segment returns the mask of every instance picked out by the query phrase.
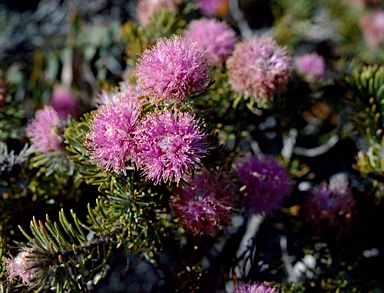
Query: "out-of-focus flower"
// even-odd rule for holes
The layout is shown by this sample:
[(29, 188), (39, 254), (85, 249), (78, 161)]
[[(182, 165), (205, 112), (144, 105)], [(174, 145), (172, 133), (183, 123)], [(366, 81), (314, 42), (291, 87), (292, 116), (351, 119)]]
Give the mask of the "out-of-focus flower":
[(212, 17), (213, 16), (223, 16), (227, 13), (228, 9), (228, 0), (197, 0), (197, 4), (198, 3), (200, 7), (200, 11), (206, 16)]
[(171, 11), (175, 11), (177, 6), (177, 2), (173, 0), (139, 0), (136, 7), (136, 10), (139, 23), (144, 26), (147, 26), (151, 24), (152, 16), (153, 18), (154, 14), (162, 10)]
[(109, 92), (104, 90), (99, 94), (98, 94), (96, 98), (95, 97), (93, 101), (94, 107), (95, 105), (98, 109), (101, 105), (109, 104), (108, 103), (116, 99), (117, 98), (117, 94), (113, 92)]
[(243, 284), (236, 286), (233, 293), (274, 293), (276, 292), (276, 288), (266, 282), (262, 282), (264, 283)]
[(171, 102), (180, 102), (187, 99), (189, 95), (204, 91), (207, 87), (210, 80), (209, 67), (206, 60), (205, 54), (199, 50), (196, 44), (186, 40), (179, 36), (175, 36), (171, 39), (159, 39), (153, 48), (145, 50), (140, 56), (136, 69), (136, 74), (142, 95), (150, 95), (154, 104), (160, 101)]
[(364, 8), (366, 6), (370, 4), (378, 4), (379, 2), (379, 0), (344, 0), (345, 3), (352, 6), (360, 8)]
[(53, 91), (49, 105), (54, 108), (58, 115), (61, 119), (66, 119), (70, 114), (73, 118), (77, 118), (79, 114), (79, 103), (68, 88), (64, 86), (57, 86), (55, 87), (54, 87)]
[(197, 235), (205, 235), (216, 236), (221, 226), (224, 226), (230, 223), (231, 217), (235, 209), (236, 197), (232, 181), (223, 174), (216, 176), (208, 171), (204, 171), (196, 174), (193, 179), (189, 181), (190, 185), (183, 187), (177, 188), (178, 196), (171, 196), (171, 203), (175, 216), (178, 218), (182, 226), (190, 233)]
[(147, 115), (139, 125), (135, 134), (137, 145), (136, 163), (138, 167), (142, 169), (144, 174), (148, 179), (153, 180), (155, 184), (171, 182), (178, 182), (186, 175), (190, 175), (193, 169), (200, 168), (200, 160), (207, 154), (208, 144), (205, 140), (207, 135), (202, 131), (199, 125), (199, 121), (190, 113), (172, 112), (166, 109), (162, 112), (156, 112)]
[(32, 286), (39, 283), (48, 273), (47, 269), (44, 263), (36, 260), (36, 256), (34, 250), (31, 248), (25, 248), (20, 251), (15, 258), (5, 258), (7, 272), (6, 273), (8, 278), (11, 279), (15, 277), (20, 277), (23, 283), (28, 286)]
[(365, 39), (367, 43), (370, 48), (375, 49), (380, 46), (384, 44), (384, 9), (377, 9), (366, 13), (360, 20), (360, 25)]
[(244, 189), (242, 199), (244, 205), (255, 213), (262, 213), (268, 215), (270, 214), (279, 207), (283, 198), (289, 194), (289, 177), (286, 169), (282, 166), (272, 157), (262, 157), (252, 156), (245, 160), (236, 164), (235, 174), (237, 175)]
[(41, 153), (48, 153), (59, 149), (61, 144), (63, 140), (60, 129), (63, 125), (63, 124), (54, 108), (46, 105), (43, 109), (36, 111), (35, 117), (28, 125), (26, 129), (26, 134), (29, 138), (32, 144), (32, 147)]
[(133, 96), (128, 96), (122, 95), (121, 97), (105, 105), (102, 105), (97, 111), (91, 123), (91, 131), (87, 135), (87, 145), (91, 154), (93, 161), (106, 170), (112, 170), (116, 172), (125, 171), (127, 162), (128, 164), (134, 151), (134, 140), (133, 135), (138, 118), (141, 112), (141, 104), (138, 99)]
[(198, 47), (203, 51), (205, 51), (207, 59), (210, 65), (221, 67), (226, 60), (231, 54), (237, 41), (236, 33), (227, 24), (216, 19), (206, 19), (193, 20), (184, 31), (183, 34), (186, 39), (192, 42), (196, 42)]
[(0, 108), (3, 108), (5, 105), (5, 101), (7, 96), (8, 96), (10, 89), (10, 84), (6, 82), (3, 80), (1, 70), (0, 72)]
[(326, 65), (324, 57), (315, 53), (307, 54), (295, 58), (295, 65), (298, 72), (302, 75), (304, 80), (311, 83), (319, 80), (326, 77)]
[(311, 190), (307, 197), (307, 198), (303, 205), (303, 215), (305, 219), (314, 223), (315, 223), (319, 233), (324, 229), (333, 228), (339, 229), (348, 228), (348, 225), (352, 222), (356, 203), (352, 195), (350, 190), (346, 184), (330, 186), (326, 183), (322, 182)]
[(235, 48), (231, 57), (229, 57), (226, 63), (228, 71), (227, 72), (230, 85), (234, 91), (242, 92), (246, 97), (253, 96), (259, 103), (264, 104), (266, 100), (273, 101), (275, 93), (281, 93), (285, 88), (289, 77), (291, 73), (291, 57), (286, 53), (286, 49), (280, 46), (271, 38), (262, 38), (255, 37), (236, 44)]

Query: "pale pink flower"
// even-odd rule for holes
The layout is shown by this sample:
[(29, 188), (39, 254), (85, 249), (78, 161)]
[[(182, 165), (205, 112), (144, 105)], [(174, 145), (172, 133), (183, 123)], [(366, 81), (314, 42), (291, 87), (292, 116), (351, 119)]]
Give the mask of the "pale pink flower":
[(221, 67), (226, 60), (231, 54), (237, 41), (236, 32), (227, 25), (227, 24), (216, 19), (210, 19), (202, 18), (204, 19), (195, 20), (189, 23), (188, 27), (184, 30), (183, 35), (186, 39), (192, 42), (196, 42), (198, 47), (203, 51), (205, 51), (207, 59), (210, 65), (214, 66)]
[(367, 12), (360, 20), (360, 25), (365, 39), (367, 43), (370, 48), (375, 49), (380, 46), (384, 45), (384, 9), (377, 9), (372, 11)]
[(26, 134), (32, 143), (32, 147), (41, 153), (47, 153), (58, 150), (63, 140), (61, 133), (61, 129), (63, 125), (63, 123), (60, 119), (56, 111), (50, 106), (45, 105), (43, 109), (36, 111), (35, 117), (28, 125), (26, 129)]
[(295, 64), (296, 68), (303, 77), (307, 82), (314, 82), (318, 81), (326, 76), (326, 65), (324, 57), (315, 53), (307, 54), (295, 58)]
[(137, 5), (136, 7), (136, 11), (139, 22), (141, 25), (146, 26), (150, 25), (152, 18), (155, 14), (156, 13), (162, 10), (171, 11), (176, 11), (177, 5), (177, 3), (173, 0), (139, 0)]
[[(45, 270), (48, 269), (44, 267), (45, 264), (36, 260), (36, 256), (34, 250), (30, 248), (24, 248), (19, 252), (15, 258), (11, 257), (12, 258), (5, 258), (7, 272), (6, 270), (7, 278), (11, 279), (15, 277), (20, 277), (23, 283), (28, 286), (33, 286), (34, 284), (38, 284), (42, 277), (49, 273)], [(38, 276), (36, 274), (41, 271), (46, 271)]]
[(206, 90), (211, 77), (210, 78), (209, 68), (204, 53), (199, 50), (196, 44), (186, 40), (179, 36), (175, 36), (171, 39), (159, 39), (154, 47), (146, 50), (141, 54), (136, 69), (136, 74), (142, 94), (151, 96), (154, 103), (162, 101), (167, 102), (179, 102), (187, 100), (190, 95), (201, 92)]
[(291, 58), (286, 52), (285, 48), (279, 46), (273, 38), (262, 38), (254, 37), (236, 44), (235, 48), (231, 57), (229, 57), (226, 63), (229, 82), (234, 91), (242, 92), (247, 97), (252, 96), (261, 104), (265, 104), (267, 100), (274, 101), (274, 95), (283, 92), (291, 72)]

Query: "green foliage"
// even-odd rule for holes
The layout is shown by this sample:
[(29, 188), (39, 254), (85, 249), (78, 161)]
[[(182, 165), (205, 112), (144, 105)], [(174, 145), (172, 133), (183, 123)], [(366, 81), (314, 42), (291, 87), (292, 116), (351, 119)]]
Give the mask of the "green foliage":
[[(76, 292), (87, 292), (87, 282), (93, 279), (96, 273), (102, 271), (105, 267), (106, 261), (111, 250), (112, 241), (117, 231), (111, 231), (108, 235), (98, 235), (97, 233), (93, 239), (89, 239), (85, 232), (86, 226), (79, 221), (75, 214), (71, 210), (72, 218), (72, 223), (70, 223), (62, 210), (59, 214), (59, 223), (53, 222), (47, 217), (44, 223), (33, 218), (30, 226), (32, 237), (20, 227), (25, 237), (29, 240), (28, 243), (17, 243), (21, 248), (19, 254), (22, 252), (26, 254), (26, 260), (25, 269), (35, 275), (30, 281), (30, 287), (34, 288), (38, 291), (48, 288), (54, 289), (57, 292), (66, 292), (66, 290), (72, 290)], [(32, 264), (28, 263), (28, 259), (31, 259)]]

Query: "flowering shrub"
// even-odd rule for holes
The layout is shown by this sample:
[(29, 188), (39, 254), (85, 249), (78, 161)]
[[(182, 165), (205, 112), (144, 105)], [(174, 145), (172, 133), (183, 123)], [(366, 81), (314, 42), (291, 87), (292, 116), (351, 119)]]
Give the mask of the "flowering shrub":
[(384, 49), (381, 23), (383, 7), (380, 1), (234, 1), (153, 1), (141, 0), (136, 3), (66, 1), (41, 1), (29, 12), (0, 10), (0, 189), (0, 292), (227, 292), (382, 292), (384, 287), (382, 253), (384, 249), (383, 209), (384, 171)]

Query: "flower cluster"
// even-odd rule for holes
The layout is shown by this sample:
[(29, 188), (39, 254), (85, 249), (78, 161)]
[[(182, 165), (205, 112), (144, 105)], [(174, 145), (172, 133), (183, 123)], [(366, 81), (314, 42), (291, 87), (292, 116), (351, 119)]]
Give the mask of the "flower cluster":
[(157, 103), (162, 101), (170, 103), (174, 102), (178, 103), (187, 100), (191, 94), (202, 92), (206, 90), (211, 78), (209, 71), (209, 67), (204, 53), (198, 49), (197, 45), (179, 36), (175, 36), (171, 39), (159, 39), (154, 47), (146, 50), (141, 54), (136, 69), (136, 75), (140, 89), (143, 95), (149, 95), (153, 103)]
[(216, 236), (221, 226), (228, 225), (234, 210), (237, 199), (232, 182), (232, 181), (223, 174), (216, 175), (205, 171), (195, 174), (194, 178), (190, 180), (188, 185), (177, 189), (178, 196), (171, 197), (171, 203), (174, 213), (179, 220), (182, 226), (189, 232), (195, 235), (205, 235)]
[(222, 67), (227, 58), (231, 55), (237, 41), (236, 33), (227, 24), (216, 19), (210, 19), (202, 18), (204, 19), (195, 20), (189, 23), (188, 27), (184, 30), (183, 35), (186, 39), (192, 42), (196, 42), (198, 47), (203, 51), (205, 51), (208, 63), (213, 66)]
[(262, 282), (264, 283), (243, 284), (238, 285), (233, 292), (234, 293), (274, 293), (276, 292), (276, 288), (266, 282)]
[(279, 94), (284, 90), (289, 77), (291, 73), (291, 58), (286, 52), (285, 48), (279, 46), (273, 38), (263, 38), (253, 37), (253, 38), (237, 43), (231, 57), (229, 57), (226, 63), (229, 82), (233, 90), (241, 92), (247, 97), (252, 96), (262, 104), (268, 101), (273, 101), (275, 93)]
[(137, 146), (136, 161), (137, 166), (142, 169), (145, 176), (156, 184), (162, 181), (165, 183), (174, 181), (178, 183), (184, 176), (191, 174), (192, 170), (200, 167), (201, 159), (207, 154), (208, 144), (205, 140), (207, 136), (202, 130), (199, 125), (199, 121), (190, 113), (184, 113), (176, 110), (172, 111), (165, 109), (164, 111), (152, 113), (143, 118), (135, 133), (136, 142)]
[(287, 172), (284, 167), (279, 164), (273, 157), (262, 157), (252, 156), (245, 161), (237, 162), (235, 172), (244, 188), (242, 200), (243, 200), (244, 205), (255, 213), (263, 213), (267, 215), (280, 206), (282, 200), (289, 192), (289, 177)]
[(63, 123), (54, 108), (46, 105), (43, 109), (38, 110), (35, 114), (35, 118), (29, 123), (26, 129), (26, 134), (30, 140), (34, 149), (41, 153), (47, 153), (58, 150), (63, 140), (61, 134), (61, 130)]
[(355, 214), (355, 207), (356, 203), (354, 198), (352, 195), (350, 190), (346, 184), (334, 185), (329, 185), (323, 182), (322, 182), (310, 191), (303, 206), (303, 215), (306, 220), (315, 224), (319, 233), (325, 228), (341, 229), (346, 228), (350, 225), (353, 219), (353, 215)]

